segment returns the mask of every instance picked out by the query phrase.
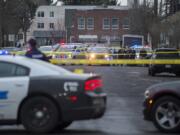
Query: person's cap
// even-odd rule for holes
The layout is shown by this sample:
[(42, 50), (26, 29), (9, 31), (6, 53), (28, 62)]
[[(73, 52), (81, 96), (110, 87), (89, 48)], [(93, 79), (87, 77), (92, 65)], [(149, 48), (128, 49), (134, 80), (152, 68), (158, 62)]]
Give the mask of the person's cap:
[(32, 38), (28, 40), (28, 42), (31, 46), (35, 47), (33, 46), (36, 46), (36, 40)]

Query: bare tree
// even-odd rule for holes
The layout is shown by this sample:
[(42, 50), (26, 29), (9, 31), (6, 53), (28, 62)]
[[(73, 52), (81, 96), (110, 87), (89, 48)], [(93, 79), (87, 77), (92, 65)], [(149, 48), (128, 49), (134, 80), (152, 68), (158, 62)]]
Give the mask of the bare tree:
[(154, 15), (157, 16), (158, 16), (158, 0), (154, 0)]
[(180, 35), (179, 37), (180, 33), (180, 14), (178, 11), (177, 13), (167, 18), (165, 22), (162, 24), (166, 26), (164, 29), (165, 30), (164, 32), (167, 36), (168, 40), (169, 38), (170, 45), (168, 46), (173, 47), (180, 48)]
[(152, 38), (152, 44), (154, 48), (158, 45), (160, 41), (161, 25), (161, 16), (159, 15), (160, 11), (158, 1), (156, 0), (143, 0), (143, 3), (138, 6), (133, 6), (133, 7), (130, 11), (130, 20), (131, 24), (130, 25), (130, 29), (132, 34), (139, 34), (144, 36), (145, 42), (146, 43), (148, 43), (148, 35), (150, 34)]
[(37, 7), (42, 4), (45, 5), (49, 4), (53, 1), (51, 0), (12, 0), (0, 0), (0, 46), (5, 46), (8, 39), (9, 34), (13, 34), (14, 35), (18, 33), (19, 29), (22, 29), (25, 38), (24, 42), (26, 42), (26, 33), (31, 24), (33, 18), (34, 18), (36, 10)]

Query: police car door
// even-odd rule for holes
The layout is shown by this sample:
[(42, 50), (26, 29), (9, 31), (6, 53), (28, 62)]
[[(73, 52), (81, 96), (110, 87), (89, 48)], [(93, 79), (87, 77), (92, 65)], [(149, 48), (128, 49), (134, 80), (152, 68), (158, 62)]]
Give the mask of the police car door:
[(29, 83), (29, 76), (28, 78), (29, 73), (29, 69), (25, 67), (11, 63), (5, 62), (0, 61), (0, 120), (15, 120), (17, 117), (18, 108), (21, 102), (27, 95)]

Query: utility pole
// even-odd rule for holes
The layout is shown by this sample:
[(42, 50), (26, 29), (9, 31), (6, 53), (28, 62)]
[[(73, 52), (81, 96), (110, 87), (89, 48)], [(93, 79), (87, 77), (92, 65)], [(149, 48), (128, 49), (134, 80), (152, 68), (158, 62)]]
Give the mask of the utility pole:
[(159, 13), (161, 17), (163, 13), (162, 14), (163, 10), (163, 0), (160, 0)]

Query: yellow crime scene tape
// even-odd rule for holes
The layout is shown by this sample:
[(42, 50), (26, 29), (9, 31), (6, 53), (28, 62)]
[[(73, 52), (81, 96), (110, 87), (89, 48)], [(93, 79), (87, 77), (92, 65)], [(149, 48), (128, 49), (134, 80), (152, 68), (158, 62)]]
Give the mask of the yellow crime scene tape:
[(82, 60), (70, 59), (65, 60), (65, 59), (60, 60), (56, 59), (52, 59), (50, 60), (52, 64), (61, 65), (118, 65), (122, 64), (127, 65), (125, 64), (130, 65), (134, 65), (151, 64), (180, 64), (180, 59), (171, 59), (167, 60), (169, 59), (164, 60), (160, 59), (158, 60), (154, 60), (138, 59), (127, 59), (121, 60), (123, 59), (113, 60), (85, 60), (87, 59)]
[(82, 69), (76, 69), (75, 68), (74, 73), (79, 74), (83, 74), (84, 72), (84, 70)]
[[(180, 64), (180, 59), (136, 59), (120, 58), (117, 56), (123, 56), (132, 55), (136, 55), (131, 53), (112, 54), (109, 53), (108, 55), (107, 53), (101, 54), (95, 54), (97, 57), (100, 56), (106, 55), (111, 56), (115, 56), (115, 58), (109, 60), (103, 59), (97, 59), (99, 58), (92, 59), (90, 60), (86, 58), (91, 53), (82, 53), (84, 54), (79, 54), (75, 56), (84, 56), (83, 58), (79, 57), (76, 58), (78, 59), (68, 58), (54, 58), (49, 61), (53, 64), (60, 65), (122, 65), (120, 64), (127, 65), (135, 65), (152, 64)], [(73, 53), (71, 52), (47, 52), (45, 53), (47, 56), (58, 55), (66, 55), (68, 56)], [(153, 52), (153, 54), (167, 54), (178, 53), (176, 52), (159, 52), (157, 53)], [(24, 51), (20, 51), (18, 52), (14, 52), (11, 54), (20, 55), (24, 55), (25, 53)], [(76, 72), (80, 72), (82, 71), (78, 71)], [(147, 54), (150, 52), (146, 53)], [(180, 54), (180, 51), (179, 52)]]
[[(167, 52), (157, 52), (149, 51), (145, 53), (138, 53), (141, 54), (167, 54), (180, 53), (180, 51), (176, 52), (172, 51), (171, 53), (171, 51)], [(56, 52), (50, 51), (48, 52), (44, 52), (44, 54), (49, 55), (54, 55), (67, 54), (71, 54), (74, 52)], [(136, 53), (124, 52), (126, 53), (114, 54), (108, 53), (110, 55), (133, 55)], [(25, 53), (25, 51), (18, 51), (16, 52), (12, 52), (12, 54), (20, 55), (24, 55)], [(107, 53), (103, 53), (97, 54), (99, 53), (92, 53), (98, 55), (103, 55), (107, 54)], [(82, 55), (88, 54), (90, 53), (83, 52), (84, 54)]]

